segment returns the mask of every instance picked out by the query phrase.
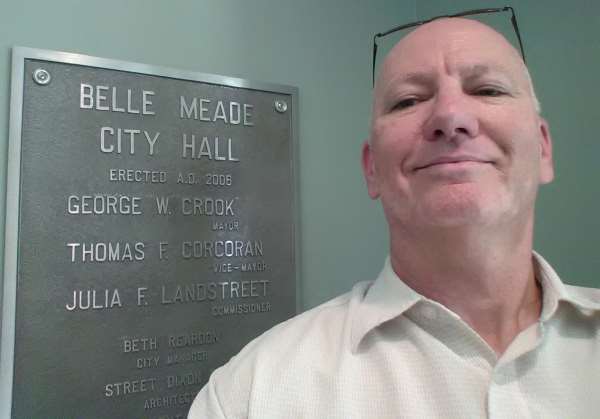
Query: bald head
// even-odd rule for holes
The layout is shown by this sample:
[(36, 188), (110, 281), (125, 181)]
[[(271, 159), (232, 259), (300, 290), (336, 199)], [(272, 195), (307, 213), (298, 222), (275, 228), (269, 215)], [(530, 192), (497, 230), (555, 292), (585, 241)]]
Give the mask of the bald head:
[(515, 231), (522, 232), (521, 226), (531, 226), (538, 185), (552, 181), (553, 175), (551, 140), (547, 123), (537, 112), (531, 83), (521, 56), (504, 37), (487, 26), (473, 20), (452, 18), (436, 20), (420, 27), (404, 38), (393, 48), (384, 61), (375, 87), (370, 142), (363, 146), (363, 170), (371, 199), (380, 198), (394, 238), (400, 242), (419, 236), (419, 228), (490, 226), (498, 227), (514, 223)]
[(402, 77), (406, 78), (422, 76), (422, 70), (432, 67), (441, 60), (449, 70), (459, 70), (470, 66), (476, 71), (486, 71), (493, 67), (513, 76), (513, 82), (521, 88), (531, 99), (535, 109), (539, 114), (540, 108), (528, 70), (520, 54), (504, 36), (488, 26), (475, 20), (460, 18), (441, 18), (419, 27), (400, 40), (389, 53), (383, 62), (376, 81), (374, 95), (374, 113), (377, 112), (387, 90)]

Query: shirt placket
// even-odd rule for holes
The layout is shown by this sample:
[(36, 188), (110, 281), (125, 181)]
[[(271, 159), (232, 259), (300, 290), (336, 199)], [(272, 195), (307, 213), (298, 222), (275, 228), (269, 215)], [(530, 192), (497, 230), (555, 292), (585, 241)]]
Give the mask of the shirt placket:
[(534, 401), (527, 398), (527, 393), (524, 389), (525, 381), (522, 376), (528, 369), (526, 363), (534, 358), (526, 356), (529, 352), (534, 351), (539, 347), (543, 339), (544, 329), (543, 323), (539, 322), (532, 325), (518, 335), (498, 361), (491, 373), (487, 402), (487, 416), (491, 419), (530, 419), (542, 417), (541, 410), (536, 406)]

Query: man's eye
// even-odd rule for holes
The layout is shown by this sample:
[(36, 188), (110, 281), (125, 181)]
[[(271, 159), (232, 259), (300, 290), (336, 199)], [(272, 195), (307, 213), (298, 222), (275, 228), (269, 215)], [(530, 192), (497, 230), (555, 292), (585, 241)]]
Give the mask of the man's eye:
[(413, 98), (407, 98), (399, 101), (393, 106), (392, 110), (400, 110), (408, 108), (416, 105), (419, 101), (417, 98), (411, 97)]
[(503, 91), (497, 88), (493, 87), (483, 87), (475, 90), (475, 95), (481, 96), (494, 97), (501, 96), (505, 94)]

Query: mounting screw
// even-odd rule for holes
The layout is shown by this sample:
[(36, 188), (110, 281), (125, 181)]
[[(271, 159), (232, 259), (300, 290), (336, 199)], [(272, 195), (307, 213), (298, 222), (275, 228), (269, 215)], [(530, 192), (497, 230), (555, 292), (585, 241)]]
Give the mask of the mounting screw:
[(35, 70), (33, 74), (33, 78), (36, 83), (40, 85), (47, 85), (51, 81), (51, 77), (49, 72), (44, 69), (40, 68), (39, 68)]
[(287, 103), (283, 100), (279, 99), (276, 99), (274, 103), (275, 110), (280, 113), (283, 113), (287, 111), (288, 107)]

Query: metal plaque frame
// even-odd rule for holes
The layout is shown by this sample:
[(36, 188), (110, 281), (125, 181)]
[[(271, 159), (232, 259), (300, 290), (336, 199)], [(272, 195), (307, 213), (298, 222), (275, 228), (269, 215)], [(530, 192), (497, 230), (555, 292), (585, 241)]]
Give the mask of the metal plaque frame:
[(292, 174), (293, 191), (292, 216), (294, 223), (292, 230), (293, 241), (292, 246), (295, 263), (296, 313), (300, 306), (301, 294), (299, 268), (299, 240), (297, 155), (298, 139), (298, 88), (290, 86), (251, 81), (245, 79), (201, 73), (139, 63), (108, 59), (72, 53), (22, 47), (14, 47), (12, 51), (12, 78), (11, 82), (7, 184), (4, 278), (2, 301), (2, 313), (0, 359), (0, 418), (10, 418), (13, 401), (13, 386), (16, 324), (16, 308), (19, 253), (18, 249), (21, 190), (21, 146), (23, 115), (25, 67), (26, 60), (37, 60), (134, 73), (209, 84), (289, 95), (291, 102), (291, 153), (289, 162)]

